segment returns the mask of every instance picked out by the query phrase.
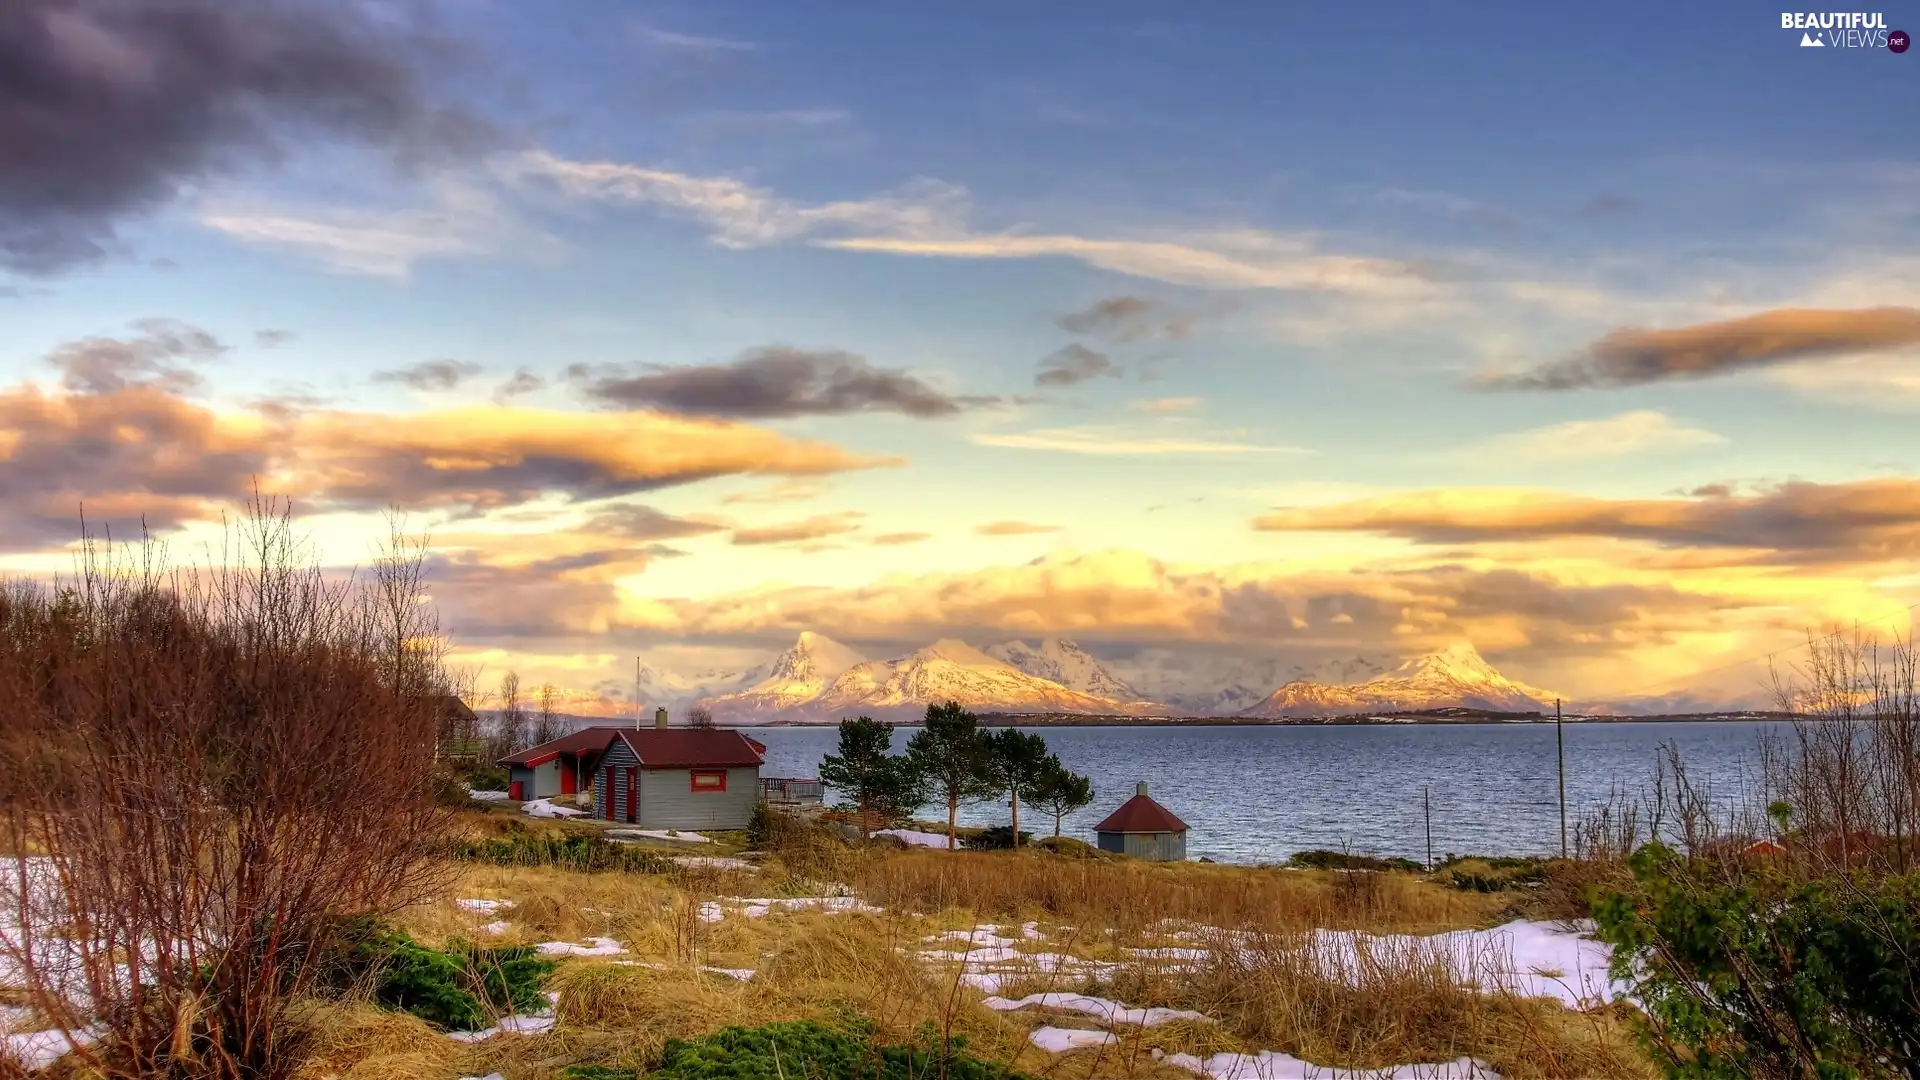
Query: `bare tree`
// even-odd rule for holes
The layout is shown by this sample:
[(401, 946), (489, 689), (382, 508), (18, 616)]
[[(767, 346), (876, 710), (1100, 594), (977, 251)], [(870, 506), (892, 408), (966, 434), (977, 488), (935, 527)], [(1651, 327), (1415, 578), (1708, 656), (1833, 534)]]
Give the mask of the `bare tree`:
[(689, 710), (687, 716), (688, 726), (695, 729), (714, 729), (717, 725), (713, 714), (710, 708), (704, 704), (695, 704)]
[(22, 973), (28, 1004), (70, 1034), (88, 1030), (100, 1038), (75, 1050), (80, 1070), (107, 1077), (282, 1078), (300, 1061), (308, 1036), (293, 1005), (315, 982), (319, 960), (337, 941), (347, 917), (389, 914), (437, 893), (446, 873), (433, 845), (448, 823), (435, 798), (433, 765), (443, 694), (440, 641), (410, 606), (396, 636), (394, 596), (419, 596), (422, 549), (391, 550), (366, 580), (324, 574), (296, 536), (286, 507), (257, 495), (220, 554), (201, 567), (169, 572), (157, 543), (120, 551), (86, 542), (75, 578), (50, 591), (21, 585), (0, 592), (0, 770), (0, 843), (46, 857), (11, 861), (0, 874), (0, 964)]
[(539, 689), (536, 696), (536, 709), (534, 731), (531, 741), (531, 745), (540, 745), (560, 737), (561, 732), (557, 709), (557, 690), (551, 683), (545, 683)]
[(502, 678), (498, 693), (499, 711), (497, 719), (493, 757), (497, 759), (511, 755), (527, 747), (527, 717), (520, 695), (520, 679), (516, 672), (508, 671)]

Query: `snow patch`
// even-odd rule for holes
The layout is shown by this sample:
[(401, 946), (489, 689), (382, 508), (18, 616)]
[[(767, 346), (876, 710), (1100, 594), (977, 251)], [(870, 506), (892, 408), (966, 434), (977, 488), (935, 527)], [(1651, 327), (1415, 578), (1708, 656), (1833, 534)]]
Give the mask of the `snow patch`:
[(798, 898), (728, 898), (721, 901), (704, 901), (697, 916), (701, 921), (711, 923), (723, 920), (731, 906), (746, 918), (763, 918), (775, 910), (794, 911), (812, 908), (829, 913), (880, 913), (884, 910), (853, 897), (802, 897)]
[(97, 1041), (97, 1036), (87, 1031), (68, 1033), (57, 1030), (40, 1031), (0, 1036), (0, 1045), (4, 1045), (8, 1054), (31, 1072), (49, 1067), (75, 1049), (90, 1046)]
[(873, 833), (874, 836), (888, 836), (898, 838), (909, 845), (940, 849), (950, 849), (947, 834), (901, 829), (882, 829)]
[(1029, 1007), (1040, 1007), (1080, 1013), (1094, 1017), (1106, 1023), (1150, 1027), (1178, 1020), (1212, 1022), (1211, 1018), (1197, 1011), (1159, 1007), (1129, 1007), (1108, 999), (1069, 993), (1037, 993), (1015, 1000), (994, 996), (986, 998), (981, 1004), (994, 1011), (1013, 1011)]
[(1166, 1055), (1156, 1049), (1152, 1055), (1164, 1064), (1189, 1071), (1212, 1080), (1340, 1080), (1360, 1076), (1375, 1080), (1499, 1080), (1499, 1075), (1482, 1062), (1465, 1057), (1442, 1063), (1404, 1065), (1379, 1069), (1338, 1068), (1316, 1065), (1284, 1053), (1265, 1051), (1255, 1054), (1223, 1053), (1204, 1059), (1185, 1053)]
[(491, 802), (504, 801), (508, 799), (509, 793), (504, 791), (491, 791), (475, 789), (469, 789), (470, 798), (476, 801)]
[(547, 799), (536, 799), (522, 804), (522, 811), (533, 818), (566, 818), (586, 816), (586, 812), (577, 808), (556, 805)]
[(671, 861), (678, 865), (690, 868), (743, 871), (754, 872), (760, 868), (754, 863), (744, 859), (725, 856), (671, 856)]
[(647, 839), (671, 842), (700, 843), (713, 843), (711, 839), (696, 832), (623, 828), (606, 830), (609, 838), (632, 839)]
[(1060, 1053), (1075, 1049), (1105, 1046), (1118, 1043), (1118, 1036), (1108, 1032), (1091, 1030), (1058, 1028), (1051, 1026), (1044, 1026), (1031, 1032), (1028, 1037), (1034, 1046), (1051, 1053)]
[(487, 914), (492, 914), (504, 908), (510, 908), (515, 906), (514, 901), (501, 899), (455, 899), (455, 904), (462, 909)]
[(548, 942), (539, 944), (536, 948), (541, 954), (556, 956), (602, 956), (623, 954), (627, 951), (616, 939), (603, 937), (588, 938), (590, 944), (584, 945), (567, 942)]

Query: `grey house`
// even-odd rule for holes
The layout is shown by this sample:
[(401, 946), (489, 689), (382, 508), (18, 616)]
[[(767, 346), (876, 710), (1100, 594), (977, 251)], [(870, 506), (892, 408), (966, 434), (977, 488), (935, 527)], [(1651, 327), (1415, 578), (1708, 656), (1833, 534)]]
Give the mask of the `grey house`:
[(761, 793), (760, 771), (766, 747), (735, 730), (667, 728), (663, 709), (653, 729), (595, 726), (502, 760), (509, 771), (512, 797), (525, 799), (575, 795), (597, 818), (650, 829), (723, 830), (745, 829)]
[(1135, 795), (1095, 827), (1098, 849), (1155, 861), (1185, 861), (1187, 824), (1148, 796), (1148, 784), (1140, 782)]

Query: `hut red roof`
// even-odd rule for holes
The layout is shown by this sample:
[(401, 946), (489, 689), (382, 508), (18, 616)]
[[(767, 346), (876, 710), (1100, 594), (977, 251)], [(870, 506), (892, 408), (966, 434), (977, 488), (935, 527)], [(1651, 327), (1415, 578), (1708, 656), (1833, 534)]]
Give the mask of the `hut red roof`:
[(587, 728), (500, 760), (501, 765), (528, 765), (561, 754), (604, 754), (616, 738), (624, 741), (645, 768), (707, 768), (752, 767), (763, 764), (766, 746), (736, 731), (721, 729), (669, 728), (638, 729), (608, 726)]
[(1112, 814), (1095, 826), (1095, 833), (1165, 833), (1186, 831), (1188, 825), (1145, 793), (1135, 795), (1123, 804)]

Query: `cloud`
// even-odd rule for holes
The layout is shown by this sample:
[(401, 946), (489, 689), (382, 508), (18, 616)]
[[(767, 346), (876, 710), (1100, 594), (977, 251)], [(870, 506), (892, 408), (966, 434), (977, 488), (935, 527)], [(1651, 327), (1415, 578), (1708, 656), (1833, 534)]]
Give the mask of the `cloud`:
[(1523, 373), (1482, 377), (1480, 385), (1494, 389), (1557, 390), (1638, 385), (1671, 379), (1702, 378), (1791, 361), (1852, 356), (1920, 343), (1920, 309), (1899, 307), (1846, 310), (1777, 309), (1737, 319), (1662, 330), (1629, 328), (1612, 331), (1578, 354)]
[(1191, 412), (1198, 409), (1202, 403), (1201, 397), (1167, 397), (1137, 400), (1130, 403), (1131, 407), (1138, 410), (1163, 415), (1171, 415)]
[(1313, 451), (1297, 447), (1261, 445), (1194, 438), (1142, 435), (1134, 428), (1076, 427), (1070, 428), (1041, 429), (1022, 434), (976, 433), (969, 437), (977, 444), (996, 447), (1111, 456), (1156, 455), (1225, 455), (1249, 453), (1307, 454)]
[(714, 36), (698, 35), (672, 31), (647, 25), (636, 27), (643, 39), (660, 49), (702, 59), (714, 59), (729, 55), (759, 52), (762, 46), (755, 42)]
[(980, 525), (974, 531), (981, 536), (998, 537), (1051, 533), (1061, 531), (1061, 526), (1030, 523), (1014, 520), (1003, 520)]
[(296, 339), (298, 335), (289, 329), (266, 329), (256, 330), (254, 334), (254, 343), (256, 347), (264, 349), (271, 349)]
[(873, 231), (906, 236), (951, 233), (965, 212), (965, 189), (929, 180), (918, 181), (898, 191), (870, 198), (810, 205), (791, 200), (733, 178), (701, 176), (616, 163), (569, 161), (545, 152), (532, 152), (518, 159), (512, 174), (519, 179), (544, 182), (568, 197), (656, 207), (700, 222), (711, 228), (713, 242), (726, 248), (745, 249), (795, 241), (824, 232)]
[(206, 330), (173, 320), (150, 318), (131, 324), (138, 334), (124, 339), (92, 337), (60, 345), (49, 354), (47, 361), (62, 372), (61, 386), (80, 394), (104, 394), (134, 386), (152, 387), (171, 393), (187, 393), (201, 386), (202, 376), (176, 362), (205, 362), (221, 355), (228, 349)]
[(337, 273), (406, 279), (417, 263), (427, 260), (486, 255), (502, 250), (539, 253), (554, 250), (556, 243), (550, 236), (525, 226), (499, 204), (494, 195), (466, 183), (442, 179), (429, 185), (429, 202), (422, 206), (371, 208), (359, 206), (296, 206), (256, 200), (209, 202), (197, 208), (198, 223), (240, 242), (302, 255)]
[(889, 411), (924, 418), (949, 416), (969, 407), (995, 403), (997, 398), (950, 395), (906, 371), (873, 367), (863, 357), (837, 350), (815, 351), (775, 346), (752, 349), (728, 363), (675, 367), (649, 366), (644, 374), (628, 374), (618, 369), (569, 368), (587, 396), (603, 403), (627, 407), (651, 406), (688, 414), (748, 418), (774, 418)]
[(932, 538), (932, 534), (924, 532), (897, 532), (877, 535), (870, 539), (869, 543), (875, 546), (900, 546), (918, 543)]
[(824, 485), (812, 481), (788, 479), (780, 481), (767, 487), (750, 491), (730, 493), (722, 498), (722, 502), (727, 504), (744, 503), (774, 503), (804, 501), (818, 497), (825, 489)]
[(585, 526), (589, 532), (614, 536), (636, 542), (675, 539), (709, 534), (725, 530), (725, 525), (675, 516), (646, 505), (629, 504), (610, 507), (596, 511)]
[(1600, 419), (1567, 421), (1537, 428), (1491, 436), (1455, 454), (1461, 460), (1504, 465), (1578, 461), (1612, 458), (1657, 451), (1670, 452), (1728, 443), (1726, 436), (1681, 422), (1657, 410), (1635, 410)]
[(1582, 205), (1577, 212), (1580, 217), (1596, 218), (1616, 216), (1629, 212), (1637, 207), (1637, 201), (1625, 196), (1603, 193), (1592, 198)]
[(1034, 379), (1035, 386), (1070, 386), (1100, 376), (1117, 377), (1123, 373), (1106, 355), (1073, 342), (1042, 359)]
[(374, 383), (398, 383), (420, 391), (450, 391), (467, 379), (480, 373), (482, 367), (473, 363), (443, 358), (419, 363), (406, 368), (380, 371), (372, 376)]
[(1321, 647), (1412, 651), (1465, 638), (1493, 647), (1560, 648), (1610, 654), (1665, 640), (1677, 634), (1718, 628), (1722, 610), (1741, 607), (1742, 601), (1687, 592), (1670, 584), (1579, 583), (1515, 569), (1484, 570), (1451, 565), (1306, 573), (1257, 564), (1219, 567), (1179, 567), (1130, 550), (1052, 556), (1021, 565), (919, 575), (895, 575), (854, 588), (780, 587), (701, 599), (654, 599), (629, 610), (635, 626), (678, 636), (776, 640), (805, 629), (854, 640), (914, 641), (949, 635), (977, 641), (1064, 633), (1089, 641), (1244, 645), (1263, 649)]
[(753, 528), (738, 528), (733, 531), (732, 544), (740, 546), (752, 546), (817, 540), (858, 531), (863, 513), (854, 510), (813, 516), (803, 520)]
[(1154, 339), (1180, 339), (1189, 336), (1199, 317), (1193, 313), (1168, 310), (1157, 302), (1140, 296), (1124, 295), (1101, 300), (1085, 309), (1058, 317), (1055, 321), (1064, 330), (1118, 344)]
[(66, 0), (12, 0), (0, 16), (0, 69), (9, 73), (0, 97), (0, 265), (30, 273), (54, 272), (104, 255), (121, 221), (163, 207), (188, 186), (276, 161), (292, 146), (316, 136), (340, 138), (407, 161), (469, 150), (485, 141), (485, 126), (459, 106), (436, 100), (422, 73), (446, 68), (430, 38), (391, 10), (377, 20), (359, 5), (294, 0), (265, 6), (209, 0), (173, 0), (167, 3), (77, 4)]
[(496, 389), (493, 396), (494, 402), (503, 404), (512, 398), (536, 392), (546, 387), (547, 379), (523, 367)]
[(1670, 548), (1717, 548), (1756, 553), (1756, 560), (1770, 564), (1815, 563), (1871, 564), (1910, 559), (1920, 552), (1920, 480), (1882, 479), (1831, 484), (1791, 481), (1739, 496), (1724, 485), (1703, 486), (1698, 497), (1609, 500), (1522, 489), (1445, 489), (1353, 501), (1334, 505), (1278, 510), (1255, 519), (1254, 528), (1267, 531), (1329, 531), (1382, 533), (1429, 545), (1587, 537), (1647, 542)]

